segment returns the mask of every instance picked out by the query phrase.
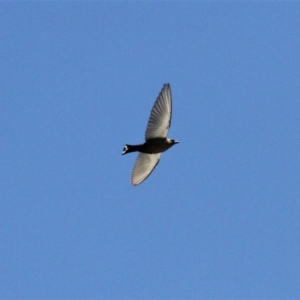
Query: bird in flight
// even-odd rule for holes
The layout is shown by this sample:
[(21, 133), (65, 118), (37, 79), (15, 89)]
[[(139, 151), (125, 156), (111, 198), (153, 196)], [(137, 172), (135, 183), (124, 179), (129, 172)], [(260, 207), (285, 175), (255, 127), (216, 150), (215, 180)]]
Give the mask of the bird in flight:
[(157, 98), (151, 111), (150, 117), (146, 128), (145, 137), (145, 143), (136, 145), (130, 145), (126, 144), (123, 150), (122, 155), (132, 152), (140, 151), (134, 166), (131, 178), (131, 184), (135, 186), (143, 182), (153, 171), (159, 162), (161, 153), (167, 150), (179, 142), (173, 139), (166, 138), (171, 124), (172, 110), (172, 98), (170, 84), (166, 83), (163, 87)]

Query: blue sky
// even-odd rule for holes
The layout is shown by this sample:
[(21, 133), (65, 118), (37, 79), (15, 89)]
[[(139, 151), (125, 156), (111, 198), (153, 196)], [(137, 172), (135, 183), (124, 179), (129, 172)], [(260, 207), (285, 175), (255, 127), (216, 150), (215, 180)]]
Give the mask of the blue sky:
[[(0, 99), (0, 199), (0, 299), (300, 299), (300, 47), (300, 2), (283, 2), (221, 2), (7, 2), (0, 3)], [(171, 83), (173, 99), (172, 126), (168, 136), (181, 142), (162, 155), (159, 165), (145, 182), (136, 187), (130, 186), (130, 177), (137, 154), (120, 155), (125, 143), (142, 143), (151, 107), (165, 82)]]

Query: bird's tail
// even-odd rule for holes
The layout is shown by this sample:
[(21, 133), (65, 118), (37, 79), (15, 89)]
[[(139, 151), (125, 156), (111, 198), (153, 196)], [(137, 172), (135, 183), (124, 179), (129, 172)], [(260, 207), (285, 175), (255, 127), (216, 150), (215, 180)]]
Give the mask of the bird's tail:
[(123, 150), (122, 155), (133, 152), (139, 151), (140, 150), (140, 146), (142, 145), (130, 145), (126, 144)]

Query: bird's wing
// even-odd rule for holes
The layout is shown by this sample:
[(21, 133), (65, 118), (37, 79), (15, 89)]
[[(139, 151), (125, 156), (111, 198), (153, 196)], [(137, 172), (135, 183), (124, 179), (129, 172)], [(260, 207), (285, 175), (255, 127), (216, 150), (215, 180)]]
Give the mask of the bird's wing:
[(134, 167), (131, 178), (131, 184), (133, 185), (137, 185), (144, 181), (152, 172), (155, 168), (159, 162), (161, 154), (161, 153), (156, 154), (152, 154), (140, 153), (138, 156), (136, 161)]
[(152, 138), (162, 137), (166, 137), (171, 124), (172, 108), (172, 100), (170, 84), (164, 84), (164, 85), (159, 95), (156, 100), (151, 112), (150, 116), (145, 133), (145, 137), (146, 141)]

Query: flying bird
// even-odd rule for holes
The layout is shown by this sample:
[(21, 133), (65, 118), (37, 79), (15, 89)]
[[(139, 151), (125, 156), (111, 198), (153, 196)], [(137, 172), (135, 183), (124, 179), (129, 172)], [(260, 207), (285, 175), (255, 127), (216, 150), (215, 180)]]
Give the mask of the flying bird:
[(173, 139), (166, 138), (171, 124), (172, 110), (172, 98), (170, 84), (166, 83), (163, 87), (157, 98), (151, 111), (150, 117), (146, 128), (145, 137), (145, 143), (136, 145), (130, 145), (126, 144), (123, 150), (122, 155), (136, 151), (140, 152), (134, 166), (131, 178), (131, 184), (135, 186), (143, 182), (153, 171), (159, 162), (161, 153), (167, 150), (179, 142)]

